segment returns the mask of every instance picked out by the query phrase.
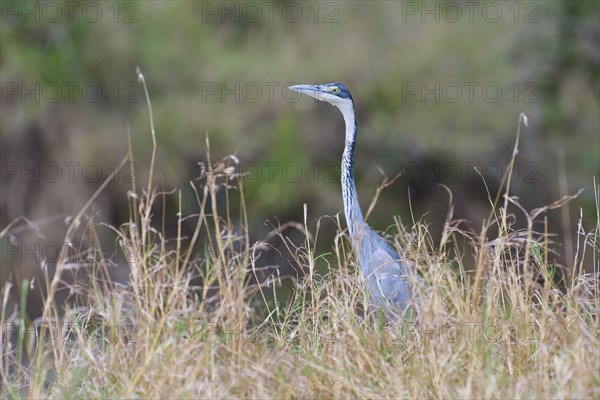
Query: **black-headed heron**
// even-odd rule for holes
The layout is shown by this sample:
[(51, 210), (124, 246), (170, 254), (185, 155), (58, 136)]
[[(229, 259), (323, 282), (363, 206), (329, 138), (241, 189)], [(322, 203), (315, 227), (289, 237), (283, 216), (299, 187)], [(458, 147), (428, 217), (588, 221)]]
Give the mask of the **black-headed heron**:
[(341, 181), (345, 216), (353, 248), (360, 268), (365, 279), (365, 285), (370, 297), (373, 306), (384, 311), (388, 317), (398, 320), (409, 310), (414, 310), (413, 306), (416, 302), (416, 287), (423, 284), (415, 270), (407, 261), (402, 259), (394, 249), (377, 233), (366, 224), (358, 201), (353, 171), (354, 167), (354, 153), (357, 137), (357, 130), (353, 99), (345, 85), (338, 83), (329, 83), (321, 85), (300, 85), (290, 86), (289, 89), (305, 94), (338, 107), (343, 115), (345, 122), (345, 146), (342, 158), (341, 171)]

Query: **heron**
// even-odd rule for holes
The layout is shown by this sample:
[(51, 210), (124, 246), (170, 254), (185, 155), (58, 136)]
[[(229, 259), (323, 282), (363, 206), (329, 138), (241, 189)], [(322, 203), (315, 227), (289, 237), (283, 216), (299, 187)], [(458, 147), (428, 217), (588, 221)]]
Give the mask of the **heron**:
[(358, 200), (354, 176), (354, 155), (357, 138), (357, 127), (353, 99), (345, 84), (334, 82), (325, 84), (289, 86), (289, 89), (309, 96), (337, 107), (342, 113), (345, 123), (345, 144), (341, 164), (341, 182), (344, 212), (352, 247), (365, 283), (372, 307), (383, 312), (389, 319), (396, 320), (405, 318), (409, 312), (416, 311), (414, 306), (417, 301), (416, 292), (417, 286), (422, 284), (422, 280), (411, 265), (396, 252), (385, 239), (371, 228), (364, 219)]

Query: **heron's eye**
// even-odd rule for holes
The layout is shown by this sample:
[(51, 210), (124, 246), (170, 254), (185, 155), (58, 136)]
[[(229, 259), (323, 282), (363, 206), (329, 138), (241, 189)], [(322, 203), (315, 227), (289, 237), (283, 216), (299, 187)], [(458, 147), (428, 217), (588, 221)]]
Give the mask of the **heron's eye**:
[(340, 91), (341, 90), (337, 87), (333, 87), (331, 91), (334, 94), (338, 94)]

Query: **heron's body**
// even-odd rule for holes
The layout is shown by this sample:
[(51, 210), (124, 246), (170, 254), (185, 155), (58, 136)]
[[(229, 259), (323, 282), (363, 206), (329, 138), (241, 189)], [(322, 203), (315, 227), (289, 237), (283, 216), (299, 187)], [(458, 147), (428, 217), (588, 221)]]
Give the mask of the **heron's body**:
[(393, 318), (401, 317), (410, 307), (415, 298), (415, 285), (420, 282), (420, 278), (414, 269), (398, 255), (396, 251), (378, 234), (366, 224), (358, 201), (353, 172), (354, 166), (354, 152), (357, 136), (357, 132), (353, 100), (348, 90), (343, 84), (334, 83), (323, 85), (301, 85), (291, 86), (290, 89), (309, 95), (338, 107), (342, 113), (345, 121), (345, 146), (342, 158), (342, 172), (341, 181), (345, 215), (352, 244), (359, 266), (365, 279), (365, 285), (369, 293), (373, 306), (384, 311), (387, 315)]

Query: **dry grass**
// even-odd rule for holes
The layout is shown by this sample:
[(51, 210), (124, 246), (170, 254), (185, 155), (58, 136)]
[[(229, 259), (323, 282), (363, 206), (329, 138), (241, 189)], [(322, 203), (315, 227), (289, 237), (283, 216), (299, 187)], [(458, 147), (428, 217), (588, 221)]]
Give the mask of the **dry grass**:
[[(67, 398), (79, 397), (200, 398), (246, 397), (270, 398), (600, 398), (599, 297), (598, 285), (599, 225), (594, 232), (578, 231), (573, 271), (559, 271), (549, 260), (554, 244), (546, 224), (539, 224), (546, 210), (562, 206), (570, 197), (521, 216), (508, 212), (521, 209), (507, 187), (502, 196), (490, 197), (491, 213), (478, 233), (461, 230), (462, 223), (453, 220), (451, 206), (440, 243), (434, 243), (426, 226), (419, 222), (406, 231), (399, 223), (395, 243), (418, 268), (428, 285), (418, 320), (386, 325), (375, 312), (364, 313), (365, 295), (343, 230), (336, 238), (326, 272), (319, 272), (318, 227), (298, 226), (306, 235), (306, 244), (299, 248), (286, 241), (290, 256), (307, 275), (299, 278), (289, 298), (282, 298), (275, 278), (257, 284), (256, 260), (270, 248), (249, 242), (241, 180), (228, 167), (235, 157), (216, 163), (208, 162), (201, 181), (194, 182), (199, 206), (194, 237), (165, 238), (152, 216), (153, 204), (160, 194), (149, 184), (143, 191), (133, 185), (129, 198), (131, 220), (114, 230), (131, 272), (129, 286), (119, 286), (108, 279), (109, 261), (97, 256), (92, 262), (65, 259), (47, 281), (47, 298), (37, 337), (22, 334), (2, 335), (2, 397)], [(83, 306), (60, 310), (53, 297), (65, 273), (74, 268), (89, 273), (89, 285), (71, 288)], [(94, 221), (83, 222), (86, 206), (68, 230), (65, 247), (76, 233), (91, 238), (91, 249), (98, 245)], [(3, 328), (24, 321), (24, 312), (8, 315), (5, 287), (1, 320)], [(211, 251), (195, 256), (194, 249), (200, 237), (209, 238)], [(240, 221), (232, 221), (228, 204), (238, 199), (242, 205)], [(217, 213), (217, 194), (226, 193), (225, 216)], [(526, 218), (529, 228), (521, 232), (511, 228), (516, 218)], [(584, 273), (583, 264), (593, 265), (593, 274)], [(500, 234), (491, 239), (486, 233), (494, 228)], [(194, 285), (196, 276), (202, 277), (202, 285)], [(533, 226), (543, 226), (543, 232), (535, 231)]]

